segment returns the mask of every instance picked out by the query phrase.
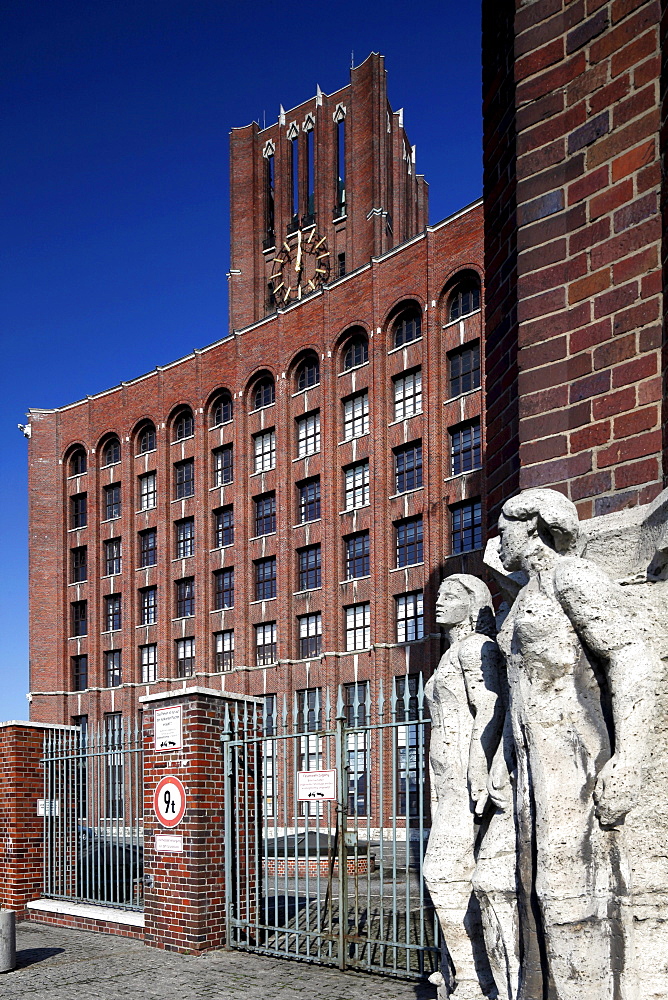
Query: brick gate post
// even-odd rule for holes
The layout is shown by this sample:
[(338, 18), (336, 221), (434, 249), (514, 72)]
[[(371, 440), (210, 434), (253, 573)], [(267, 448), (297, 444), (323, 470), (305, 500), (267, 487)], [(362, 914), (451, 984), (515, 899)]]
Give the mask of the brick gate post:
[[(222, 946), (225, 942), (225, 912), (226, 894), (225, 875), (224, 798), (225, 790), (221, 738), (227, 708), (231, 715), (244, 718), (247, 735), (259, 734), (261, 723), (261, 699), (195, 687), (172, 693), (159, 693), (140, 698), (143, 709), (144, 772), (144, 853), (145, 943), (151, 946), (186, 953), (196, 953)], [(154, 810), (154, 795), (160, 782), (169, 777), (177, 778), (185, 790), (186, 802), (183, 817), (172, 827), (163, 826)], [(163, 820), (178, 821), (178, 784), (162, 784), (159, 800)], [(178, 741), (182, 730), (182, 748), (169, 748), (170, 743)], [(236, 844), (234, 849), (244, 854), (243, 845)], [(255, 830), (256, 824), (248, 824), (247, 828)], [(163, 742), (167, 749), (155, 745)]]
[(43, 818), (37, 814), (38, 800), (43, 797), (44, 777), (41, 763), (45, 730), (69, 728), (55, 725), (16, 721), (0, 723), (0, 908), (16, 910), (18, 920), (26, 916), (25, 904), (41, 896), (43, 883)]

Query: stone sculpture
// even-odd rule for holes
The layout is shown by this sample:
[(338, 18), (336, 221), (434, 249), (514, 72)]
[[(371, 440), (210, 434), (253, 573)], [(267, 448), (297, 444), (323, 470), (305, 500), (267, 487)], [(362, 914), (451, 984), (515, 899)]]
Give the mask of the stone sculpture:
[(579, 554), (582, 542), (576, 507), (557, 491), (533, 488), (506, 502), (499, 523), (501, 564), (506, 572), (524, 572), (529, 579), (518, 594), (498, 638), (507, 663), (510, 714), (517, 767), (516, 810), (522, 961), (519, 1000), (644, 1000), (648, 996), (666, 996), (665, 992), (644, 993), (639, 986), (633, 940), (633, 863), (628, 850), (629, 834), (640, 850), (632, 813), (640, 800), (648, 738), (654, 727), (652, 708), (663, 667), (652, 640), (652, 617), (644, 600), (638, 600), (597, 565)]
[[(440, 997), (454, 996), (458, 1000), (482, 1000), (487, 997), (515, 998), (518, 968), (515, 887), (515, 841), (507, 756), (509, 745), (504, 733), (507, 710), (500, 655), (495, 639), (494, 617), (489, 589), (474, 576), (452, 575), (440, 587), (436, 610), (437, 622), (446, 628), (450, 645), (425, 689), (432, 720), (430, 763), (432, 795), (432, 827), (423, 872), (441, 924), (445, 945), (441, 973), (437, 978)], [(494, 779), (488, 779), (493, 766)]]

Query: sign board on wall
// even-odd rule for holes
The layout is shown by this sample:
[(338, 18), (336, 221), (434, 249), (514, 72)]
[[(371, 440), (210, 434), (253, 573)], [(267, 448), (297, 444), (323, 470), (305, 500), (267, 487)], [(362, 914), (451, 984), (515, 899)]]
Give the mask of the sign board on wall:
[(298, 800), (303, 801), (336, 801), (337, 797), (336, 786), (336, 769), (298, 772)]
[(177, 826), (184, 817), (186, 806), (186, 790), (178, 777), (171, 775), (167, 775), (160, 780), (154, 792), (153, 801), (154, 812), (161, 825), (170, 828)]
[(159, 834), (155, 836), (155, 850), (159, 853), (184, 853), (183, 839), (183, 835), (175, 835)]
[(59, 800), (46, 800), (42, 798), (37, 800), (37, 816), (41, 817), (48, 816), (60, 816), (60, 811), (59, 807), (60, 805)]
[(182, 705), (160, 709), (156, 709), (154, 713), (155, 739), (155, 751), (160, 752), (179, 750), (183, 749), (182, 716)]

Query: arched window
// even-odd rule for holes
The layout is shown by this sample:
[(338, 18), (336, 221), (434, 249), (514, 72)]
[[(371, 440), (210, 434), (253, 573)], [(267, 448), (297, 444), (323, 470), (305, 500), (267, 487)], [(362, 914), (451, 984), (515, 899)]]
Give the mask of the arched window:
[(138, 439), (139, 451), (140, 455), (156, 450), (156, 433), (155, 426), (151, 423), (145, 425), (141, 430)]
[(194, 418), (191, 410), (187, 409), (181, 412), (177, 417), (174, 424), (174, 440), (179, 441), (193, 436), (194, 432)]
[(352, 337), (347, 343), (344, 351), (343, 364), (344, 371), (358, 366), (368, 361), (368, 341), (366, 334), (360, 333)]
[(317, 357), (310, 357), (303, 361), (298, 370), (297, 383), (298, 391), (306, 389), (319, 383), (320, 377), (319, 363)]
[(231, 421), (233, 418), (233, 404), (231, 395), (227, 392), (220, 395), (215, 401), (211, 410), (211, 426), (218, 426)]
[(416, 307), (412, 307), (403, 311), (396, 320), (393, 327), (393, 342), (395, 348), (411, 342), (421, 337), (421, 311)]
[(450, 299), (448, 315), (450, 323), (474, 312), (480, 308), (480, 286), (478, 281), (474, 278), (469, 278), (457, 285)]
[(267, 377), (260, 380), (255, 387), (253, 393), (253, 409), (258, 409), (275, 403), (275, 391), (274, 382), (271, 377)]
[(72, 454), (69, 460), (69, 474), (72, 476), (84, 474), (87, 470), (87, 456), (85, 450), (82, 448), (77, 448)]
[(121, 458), (121, 446), (118, 438), (112, 437), (105, 445), (103, 451), (103, 466), (109, 466), (119, 463)]

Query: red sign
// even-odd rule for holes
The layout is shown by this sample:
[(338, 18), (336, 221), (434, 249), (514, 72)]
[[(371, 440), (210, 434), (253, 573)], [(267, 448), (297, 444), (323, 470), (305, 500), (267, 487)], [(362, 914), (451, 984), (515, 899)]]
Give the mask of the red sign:
[(160, 781), (155, 790), (153, 798), (153, 806), (157, 819), (164, 827), (171, 828), (177, 826), (183, 818), (186, 807), (186, 792), (182, 783), (177, 776), (165, 776)]

